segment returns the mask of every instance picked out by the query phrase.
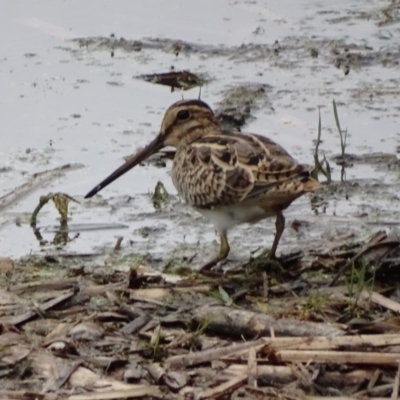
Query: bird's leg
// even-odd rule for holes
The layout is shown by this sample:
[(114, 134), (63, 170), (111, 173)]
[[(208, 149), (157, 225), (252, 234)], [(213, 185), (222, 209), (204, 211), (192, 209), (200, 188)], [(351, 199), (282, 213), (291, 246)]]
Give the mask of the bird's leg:
[(227, 232), (224, 230), (220, 231), (219, 230), (220, 240), (220, 249), (218, 255), (216, 256), (210, 261), (202, 267), (201, 267), (200, 271), (207, 271), (209, 270), (219, 262), (227, 258), (228, 255), (230, 251), (230, 248), (229, 243), (227, 237)]
[(285, 218), (282, 212), (280, 210), (277, 214), (275, 225), (276, 227), (276, 231), (272, 247), (269, 253), (269, 258), (272, 259), (276, 259), (276, 251), (281, 237), (285, 227)]

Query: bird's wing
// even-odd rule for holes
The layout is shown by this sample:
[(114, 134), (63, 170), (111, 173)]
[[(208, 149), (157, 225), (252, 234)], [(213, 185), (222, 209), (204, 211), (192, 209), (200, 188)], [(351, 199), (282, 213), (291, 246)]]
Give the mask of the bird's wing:
[(195, 207), (210, 208), (240, 203), (271, 191), (281, 190), (282, 183), (294, 180), (298, 181), (310, 179), (307, 166), (298, 164), (282, 147), (269, 139), (261, 136), (238, 133), (229, 133), (220, 135), (204, 137), (189, 145), (184, 154), (175, 161), (182, 164), (178, 169), (181, 175), (176, 179), (180, 192), (188, 203)]

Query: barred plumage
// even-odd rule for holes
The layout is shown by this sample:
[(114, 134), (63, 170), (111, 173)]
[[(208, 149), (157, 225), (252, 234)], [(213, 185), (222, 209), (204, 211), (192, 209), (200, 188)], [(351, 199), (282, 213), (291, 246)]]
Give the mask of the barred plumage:
[(220, 235), (221, 245), (219, 254), (202, 268), (208, 269), (227, 257), (230, 250), (227, 238), (227, 230), (240, 223), (254, 223), (265, 218), (276, 216), (276, 233), (269, 257), (274, 257), (282, 233), (284, 229), (285, 220), (282, 212), (295, 200), (302, 195), (319, 187), (319, 183), (311, 177), (307, 165), (298, 164), (283, 148), (273, 141), (260, 135), (225, 131), (221, 129), (210, 107), (199, 99), (175, 102), (165, 113), (159, 135), (144, 149), (117, 170), (85, 196), (90, 197), (145, 159), (165, 146), (171, 146), (176, 148), (172, 171), (173, 182), (180, 196), (191, 206), (208, 218), (214, 224)]

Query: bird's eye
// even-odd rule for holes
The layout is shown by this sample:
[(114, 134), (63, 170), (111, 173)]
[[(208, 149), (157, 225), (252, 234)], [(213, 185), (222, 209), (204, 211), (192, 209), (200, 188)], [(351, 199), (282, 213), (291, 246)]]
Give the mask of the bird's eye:
[(190, 116), (190, 114), (188, 110), (182, 110), (177, 113), (177, 119), (180, 120), (187, 120)]

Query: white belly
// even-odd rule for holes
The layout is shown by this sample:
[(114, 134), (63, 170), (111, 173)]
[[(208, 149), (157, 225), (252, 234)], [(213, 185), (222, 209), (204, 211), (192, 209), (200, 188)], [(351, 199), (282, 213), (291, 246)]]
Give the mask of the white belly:
[(232, 206), (230, 207), (222, 207), (211, 210), (200, 209), (196, 208), (196, 210), (209, 220), (215, 227), (218, 231), (223, 230), (228, 230), (239, 224), (246, 223), (255, 223), (263, 219), (274, 216), (276, 213), (266, 213), (261, 207), (255, 206), (250, 206), (246, 207), (240, 206)]

